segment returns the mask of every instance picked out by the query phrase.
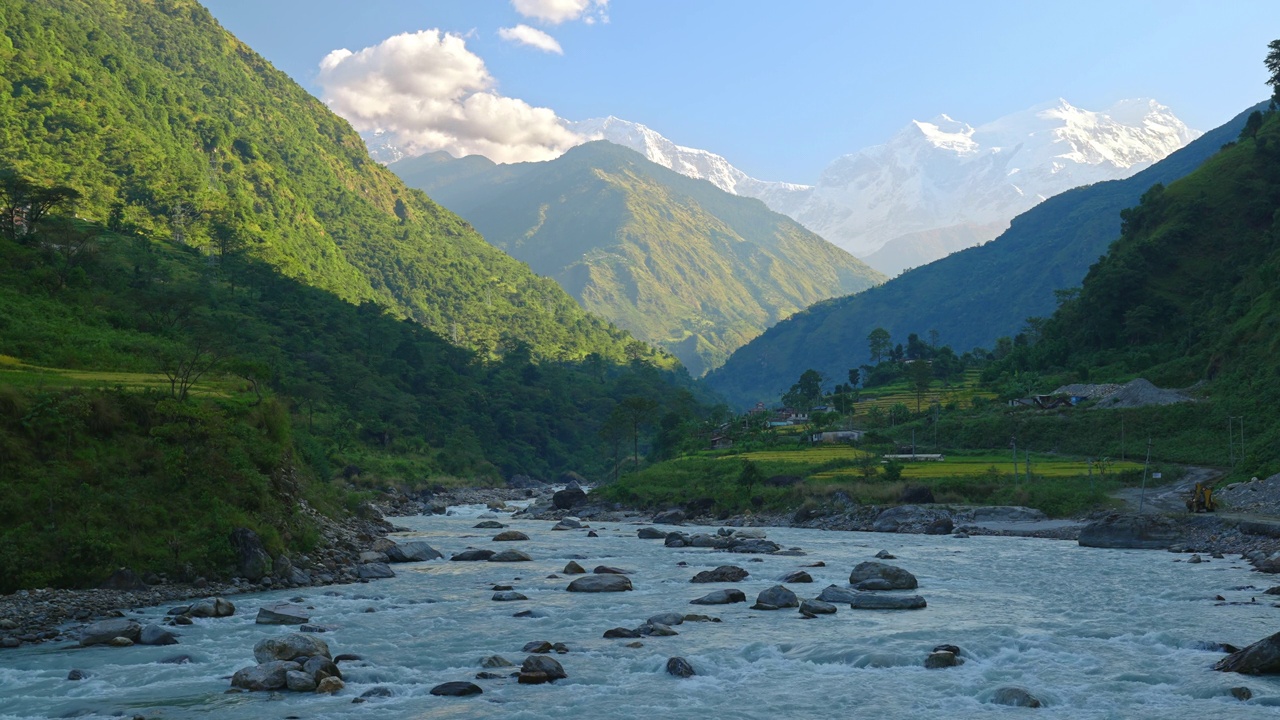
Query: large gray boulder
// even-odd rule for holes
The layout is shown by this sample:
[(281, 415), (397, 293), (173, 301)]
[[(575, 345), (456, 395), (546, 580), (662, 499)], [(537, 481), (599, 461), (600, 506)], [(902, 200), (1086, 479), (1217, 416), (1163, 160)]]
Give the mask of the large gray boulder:
[(705, 570), (698, 573), (689, 581), (695, 583), (730, 582), (738, 582), (749, 576), (749, 572), (739, 566), (726, 565), (717, 567), (713, 570)]
[(687, 678), (697, 674), (689, 661), (682, 657), (670, 657), (666, 665), (666, 671), (673, 676), (680, 678)]
[(162, 626), (157, 624), (147, 624), (140, 632), (137, 642), (142, 645), (162, 646), (167, 645), (177, 644), (178, 641), (173, 633)]
[(756, 604), (751, 609), (764, 610), (771, 610), (789, 607), (798, 607), (799, 601), (794, 592), (781, 585), (775, 585), (759, 593)]
[(916, 578), (909, 572), (898, 567), (879, 562), (867, 561), (857, 565), (851, 573), (849, 583), (859, 589), (863, 589), (859, 584), (868, 581), (879, 581), (864, 589), (886, 590), (899, 589), (915, 589), (918, 585)]
[(1016, 707), (1038, 708), (1042, 706), (1042, 702), (1025, 689), (1014, 686), (1007, 686), (996, 689), (991, 695), (990, 702), (998, 704)]
[(567, 588), (568, 592), (583, 592), (588, 593), (628, 591), (633, 590), (632, 582), (627, 576), (618, 574), (593, 574), (578, 578), (571, 582)]
[(877, 532), (904, 532), (921, 533), (942, 522), (951, 523), (951, 515), (947, 510), (933, 507), (916, 505), (903, 505), (886, 509), (876, 516), (872, 529)]
[(847, 604), (852, 603), (854, 598), (858, 596), (858, 592), (849, 588), (844, 588), (834, 585), (830, 585), (819, 594), (817, 599), (823, 601), (832, 603)]
[(653, 527), (642, 527), (637, 532), (638, 537), (641, 539), (666, 539), (668, 533)]
[(521, 531), (513, 530), (506, 530), (493, 536), (493, 541), (503, 542), (508, 541), (524, 541), (529, 540), (529, 536)]
[(435, 686), (429, 691), (431, 695), (438, 696), (459, 697), (482, 694), (483, 690), (478, 686), (473, 683), (465, 681), (453, 681), (440, 684)]
[(311, 692), (315, 691), (317, 684), (316, 678), (312, 675), (304, 671), (294, 670), (290, 670), (285, 673), (286, 687), (290, 690), (296, 692)]
[(1148, 549), (1165, 549), (1177, 539), (1177, 532), (1167, 521), (1146, 515), (1116, 514), (1090, 524), (1081, 529), (1078, 539), (1079, 546), (1102, 548)]
[(927, 603), (923, 597), (916, 595), (911, 596), (899, 595), (882, 595), (871, 593), (859, 593), (850, 604), (851, 609), (885, 610), (909, 610), (926, 608)]
[(189, 606), (184, 614), (190, 617), (226, 617), (234, 615), (235, 607), (232, 602), (220, 597), (215, 597), (199, 601)]
[(414, 562), (431, 560), (443, 557), (441, 553), (425, 542), (417, 541), (396, 544), (387, 549), (386, 554), (389, 560), (393, 562)]
[(272, 559), (265, 549), (258, 535), (250, 529), (244, 528), (237, 528), (231, 532), (229, 540), (235, 555), (235, 568), (236, 574), (252, 581), (257, 582), (271, 573), (273, 569), (273, 563)]
[(290, 661), (300, 657), (310, 658), (319, 656), (332, 657), (328, 645), (313, 633), (293, 633), (285, 635), (263, 639), (254, 645), (254, 659), (259, 663), (265, 663), (273, 661)]
[(837, 612), (837, 607), (831, 603), (820, 600), (812, 599), (804, 599), (799, 606), (799, 611), (803, 614), (811, 615), (828, 614), (833, 614)]
[(452, 561), (485, 561), (496, 554), (494, 550), (480, 549), (468, 549), (455, 554), (449, 559)]
[(552, 497), (552, 503), (554, 507), (558, 509), (567, 510), (586, 502), (587, 498), (587, 494), (579, 488), (575, 487), (571, 487), (555, 492)]
[(707, 605), (713, 605), (728, 604), (746, 601), (746, 597), (743, 591), (736, 589), (723, 589), (715, 591), (695, 600), (690, 601), (690, 604)]
[(310, 622), (311, 614), (306, 608), (290, 603), (275, 603), (260, 608), (255, 620), (255, 624), (276, 625), (299, 625)]
[(671, 509), (659, 513), (654, 516), (652, 522), (656, 524), (678, 524), (683, 522), (687, 518), (682, 509)]
[(1276, 633), (1227, 656), (1213, 666), (1214, 670), (1247, 674), (1280, 674), (1280, 633)]
[(739, 553), (762, 554), (768, 554), (778, 552), (782, 548), (776, 543), (767, 539), (755, 538), (736, 538), (731, 540), (727, 548), (731, 552)]
[(100, 644), (107, 644), (117, 637), (123, 637), (137, 643), (143, 628), (138, 622), (124, 618), (116, 618), (96, 622), (86, 627), (82, 632), (79, 644), (85, 647)]
[(684, 620), (684, 614), (675, 612), (667, 612), (652, 616), (647, 619), (646, 623), (652, 625), (657, 625), (674, 626), (683, 624)]
[(532, 559), (528, 554), (519, 550), (509, 549), (497, 553), (491, 556), (488, 560), (490, 562), (522, 562), (531, 561)]
[(362, 579), (382, 579), (395, 577), (394, 571), (385, 563), (376, 562), (363, 564), (357, 567), (357, 576)]
[(522, 663), (518, 679), (520, 684), (540, 684), (566, 678), (568, 677), (560, 663), (553, 658), (543, 655), (529, 655)]
[(292, 671), (301, 672), (302, 666), (295, 662), (287, 661), (270, 661), (238, 670), (233, 676), (231, 682), (232, 687), (253, 691), (268, 691), (286, 688), (288, 684), (287, 674)]

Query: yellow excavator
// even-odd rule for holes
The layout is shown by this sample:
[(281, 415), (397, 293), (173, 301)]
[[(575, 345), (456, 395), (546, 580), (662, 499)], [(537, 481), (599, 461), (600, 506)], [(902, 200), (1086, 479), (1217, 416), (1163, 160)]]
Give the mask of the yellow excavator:
[(1196, 483), (1191, 491), (1190, 497), (1186, 501), (1186, 506), (1189, 512), (1195, 513), (1214, 512), (1216, 508), (1213, 498), (1213, 487), (1205, 483)]

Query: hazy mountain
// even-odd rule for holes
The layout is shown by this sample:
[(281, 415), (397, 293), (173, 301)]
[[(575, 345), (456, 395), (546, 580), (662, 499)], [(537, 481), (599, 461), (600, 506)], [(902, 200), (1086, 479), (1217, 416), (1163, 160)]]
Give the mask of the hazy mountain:
[(1045, 316), (1056, 307), (1055, 290), (1077, 286), (1090, 266), (1120, 233), (1120, 211), (1137, 203), (1140, 196), (1155, 183), (1168, 183), (1189, 173), (1240, 132), (1248, 111), (1129, 179), (1103, 182), (1061, 193), (1017, 217), (1000, 237), (979, 247), (970, 248), (904, 274), (867, 292), (820, 303), (783, 321), (735, 352), (728, 362), (706, 379), (712, 387), (739, 404), (775, 398), (810, 367), (836, 378), (867, 360), (867, 335), (877, 327), (885, 327), (898, 342), (914, 331), (924, 337), (931, 328), (939, 331), (942, 341), (960, 352), (979, 346), (991, 347), (996, 337), (1017, 334), (1028, 316)]
[(588, 310), (672, 351), (696, 375), (720, 364), (728, 354), (779, 320), (819, 300), (861, 290), (883, 280), (883, 276), (757, 200), (734, 196), (711, 184), (667, 170), (632, 151), (607, 141), (584, 144), (550, 162), (498, 165), (477, 156), (455, 159), (442, 152), (403, 160), (389, 166), (410, 185), (421, 188), (471, 222), (492, 244), (529, 263), (537, 273), (553, 277)]

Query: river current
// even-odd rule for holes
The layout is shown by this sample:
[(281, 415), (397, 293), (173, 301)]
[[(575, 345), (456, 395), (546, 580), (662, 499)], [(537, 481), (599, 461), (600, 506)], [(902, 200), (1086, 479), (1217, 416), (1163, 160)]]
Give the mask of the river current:
[[(0, 652), (0, 719), (108, 716), (229, 720), (269, 718), (509, 718), (515, 720), (557, 718), (958, 718), (997, 717), (1177, 719), (1280, 717), (1280, 679), (1223, 674), (1208, 669), (1221, 655), (1209, 643), (1247, 644), (1280, 630), (1280, 612), (1261, 591), (1274, 584), (1235, 559), (1189, 564), (1166, 552), (1088, 549), (1069, 542), (1022, 538), (925, 536), (767, 528), (770, 540), (806, 551), (803, 557), (736, 555), (696, 548), (667, 549), (660, 540), (639, 540), (634, 525), (601, 523), (595, 539), (582, 530), (552, 532), (549, 521), (503, 520), (532, 538), (526, 542), (493, 543), (493, 530), (473, 530), (475, 513), (395, 519), (447, 556), (468, 546), (525, 550), (534, 562), (506, 563), (434, 561), (393, 566), (399, 576), (364, 584), (233, 596), (237, 614), (180, 628), (180, 645), (82, 648), (49, 644)], [(363, 660), (341, 664), (348, 684), (338, 695), (226, 693), (232, 672), (251, 663), (255, 641), (295, 629), (253, 624), (258, 606), (302, 595), (315, 623), (334, 628), (321, 636), (335, 653), (357, 653)], [(815, 583), (789, 585), (801, 597), (815, 597), (827, 584), (846, 585), (851, 568), (883, 548), (917, 577), (929, 607), (913, 611), (850, 610), (805, 621), (795, 610), (754, 611), (747, 605), (786, 573), (820, 560), (826, 567), (807, 568)], [(557, 656), (569, 678), (545, 686), (518, 685), (514, 679), (476, 680), (485, 693), (463, 698), (430, 696), (433, 685), (475, 677), (482, 657), (498, 654), (519, 665), (525, 642), (565, 642), (572, 652)], [(631, 570), (634, 592), (600, 594), (567, 593), (568, 577), (550, 578), (574, 558), (589, 570), (599, 563)], [(679, 624), (677, 637), (645, 637), (639, 649), (601, 636), (610, 627), (638, 627), (650, 616), (667, 611), (705, 613), (723, 621)], [(1022, 686), (1045, 703), (1038, 711), (988, 703), (996, 687)], [(967, 662), (958, 668), (926, 671), (921, 663), (936, 644), (958, 644)], [(690, 584), (695, 572), (725, 564), (740, 565), (751, 577), (735, 584)], [(748, 604), (693, 606), (688, 601), (725, 586), (745, 590)], [(664, 672), (669, 656), (688, 658), (698, 675), (680, 680)], [(494, 584), (512, 584), (528, 601), (492, 602)], [(167, 608), (142, 608), (132, 615), (142, 622), (161, 621)], [(352, 699), (379, 685), (392, 694), (353, 705)], [(1243, 704), (1227, 692), (1235, 686), (1249, 686), (1255, 698)], [(85, 681), (66, 680), (72, 668), (88, 672)], [(178, 654), (190, 655), (190, 664), (161, 663)], [(513, 617), (529, 609), (536, 617)]]

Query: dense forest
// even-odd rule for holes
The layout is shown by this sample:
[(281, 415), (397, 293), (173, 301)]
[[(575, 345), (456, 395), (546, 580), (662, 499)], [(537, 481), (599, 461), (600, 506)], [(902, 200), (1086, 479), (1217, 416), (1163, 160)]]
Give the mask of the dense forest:
[(37, 182), (75, 187), (83, 194), (76, 213), (120, 231), (137, 232), (219, 252), (239, 248), (307, 284), (328, 290), (351, 302), (371, 301), (433, 329), (456, 344), (494, 355), (507, 340), (524, 341), (538, 357), (578, 360), (595, 351), (613, 361), (642, 355), (656, 362), (675, 363), (585, 312), (550, 279), (537, 277), (523, 264), (492, 248), (468, 225), (370, 159), (363, 142), (347, 123), (226, 31), (195, 0), (15, 0), (0, 7), (0, 153), (14, 169)]
[(182, 578), (226, 573), (232, 552), (227, 535), (238, 526), (258, 531), (272, 553), (305, 551), (320, 541), (314, 511), (337, 516), (353, 511), (374, 489), (504, 481), (515, 474), (597, 481), (625, 466), (628, 450), (659, 451), (673, 429), (706, 413), (705, 403), (679, 362), (584, 312), (561, 288), (485, 243), (470, 226), (374, 163), (347, 124), (219, 27), (202, 7), (187, 0), (50, 1), (0, 3), (0, 347), (0, 593), (23, 587), (93, 584), (120, 566)]

